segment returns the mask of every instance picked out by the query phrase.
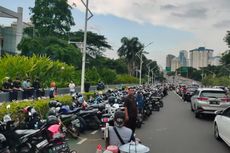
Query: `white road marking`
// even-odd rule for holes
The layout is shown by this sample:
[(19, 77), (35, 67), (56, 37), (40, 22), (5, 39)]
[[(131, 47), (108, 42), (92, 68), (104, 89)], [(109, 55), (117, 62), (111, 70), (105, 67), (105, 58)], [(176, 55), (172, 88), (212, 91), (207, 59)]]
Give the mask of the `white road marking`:
[(92, 135), (97, 133), (98, 131), (99, 130), (94, 130), (96, 131), (91, 132)]
[(83, 143), (88, 139), (86, 138), (83, 139), (77, 143), (79, 145)]

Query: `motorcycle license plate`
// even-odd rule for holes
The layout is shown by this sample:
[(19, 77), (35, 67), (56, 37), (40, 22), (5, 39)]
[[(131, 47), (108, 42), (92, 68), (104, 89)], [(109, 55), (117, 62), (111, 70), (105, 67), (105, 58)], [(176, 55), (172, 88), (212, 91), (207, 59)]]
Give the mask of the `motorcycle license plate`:
[(47, 139), (46, 139), (42, 141), (35, 146), (38, 148), (40, 148), (46, 146), (48, 143)]
[(64, 151), (68, 150), (68, 146), (65, 144), (62, 144), (55, 146), (50, 149), (50, 153), (55, 153), (60, 151)]

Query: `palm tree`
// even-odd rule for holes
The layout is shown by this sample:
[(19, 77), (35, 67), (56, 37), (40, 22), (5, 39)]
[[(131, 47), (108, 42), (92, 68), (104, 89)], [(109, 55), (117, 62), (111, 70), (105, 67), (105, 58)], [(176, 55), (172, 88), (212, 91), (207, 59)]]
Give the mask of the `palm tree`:
[(121, 57), (125, 58), (127, 62), (128, 70), (129, 75), (135, 75), (135, 68), (136, 66), (135, 61), (137, 60), (136, 53), (141, 50), (142, 50), (144, 46), (140, 43), (137, 37), (134, 37), (130, 39), (126, 37), (123, 37), (121, 40), (122, 45), (121, 46), (118, 50), (117, 53), (118, 51), (118, 56)]

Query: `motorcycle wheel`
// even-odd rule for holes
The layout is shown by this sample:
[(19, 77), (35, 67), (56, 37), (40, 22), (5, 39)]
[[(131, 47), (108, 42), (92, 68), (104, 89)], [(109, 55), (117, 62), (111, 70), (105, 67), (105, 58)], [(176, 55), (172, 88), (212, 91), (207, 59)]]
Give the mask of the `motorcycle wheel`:
[(100, 121), (97, 116), (93, 116), (91, 120), (89, 121), (92, 123), (89, 123), (90, 128), (93, 130), (98, 130), (100, 127)]
[(80, 123), (80, 130), (79, 128), (80, 132), (84, 132), (87, 128), (87, 124), (85, 120), (81, 117), (79, 117)]
[(74, 125), (72, 123), (68, 128), (68, 133), (74, 138), (78, 138), (80, 134), (80, 129)]

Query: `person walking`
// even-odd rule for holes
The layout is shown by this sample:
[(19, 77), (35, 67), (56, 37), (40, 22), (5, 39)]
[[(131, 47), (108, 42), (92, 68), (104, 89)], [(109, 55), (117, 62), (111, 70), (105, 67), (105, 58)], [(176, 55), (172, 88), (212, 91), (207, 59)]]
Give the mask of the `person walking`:
[(75, 83), (72, 81), (69, 83), (69, 87), (70, 95), (74, 94), (76, 89)]
[(137, 108), (136, 101), (134, 95), (134, 90), (133, 88), (129, 88), (128, 91), (128, 95), (125, 99), (124, 108), (125, 106), (125, 111), (126, 121), (125, 126), (131, 129), (132, 129), (133, 133), (135, 133), (136, 126), (137, 114)]

